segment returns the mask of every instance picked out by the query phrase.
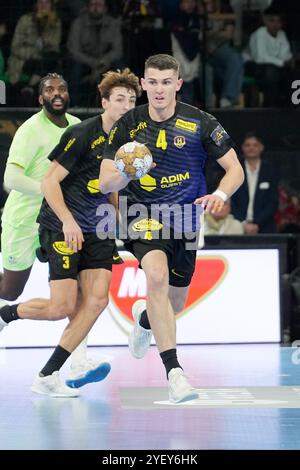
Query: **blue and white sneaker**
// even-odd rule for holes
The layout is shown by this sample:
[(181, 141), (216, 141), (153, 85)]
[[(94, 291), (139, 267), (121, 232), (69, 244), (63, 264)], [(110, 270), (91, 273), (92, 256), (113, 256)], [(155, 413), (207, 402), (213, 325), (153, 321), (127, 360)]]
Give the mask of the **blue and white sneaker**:
[(111, 369), (111, 365), (107, 362), (103, 362), (101, 363), (90, 360), (92, 359), (87, 359), (79, 364), (75, 367), (71, 367), (71, 370), (69, 375), (65, 382), (68, 387), (75, 388), (79, 388), (89, 383), (98, 382), (104, 380), (109, 373)]
[(134, 327), (130, 333), (129, 338), (129, 349), (132, 355), (136, 358), (143, 358), (150, 346), (151, 341), (152, 337), (152, 330), (143, 328), (139, 322), (143, 311), (146, 310), (146, 300), (140, 299), (133, 304), (132, 310), (132, 314), (134, 321)]

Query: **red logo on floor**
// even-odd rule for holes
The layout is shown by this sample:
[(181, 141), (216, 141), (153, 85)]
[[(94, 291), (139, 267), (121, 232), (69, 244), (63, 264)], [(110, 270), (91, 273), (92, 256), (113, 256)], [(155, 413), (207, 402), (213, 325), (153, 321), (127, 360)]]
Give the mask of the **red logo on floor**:
[[(110, 290), (111, 300), (115, 305), (128, 320), (132, 321), (131, 309), (134, 302), (141, 298), (145, 298), (147, 294), (146, 278), (143, 270), (138, 268), (138, 262), (132, 259), (128, 260), (124, 259), (124, 264), (118, 265), (114, 265), (111, 285)], [(196, 261), (196, 266), (194, 275), (190, 287), (185, 309), (182, 313), (183, 314), (191, 307), (201, 301), (214, 290), (215, 290), (222, 281), (227, 271), (227, 262), (225, 258), (218, 256), (211, 256), (207, 257), (199, 257)]]

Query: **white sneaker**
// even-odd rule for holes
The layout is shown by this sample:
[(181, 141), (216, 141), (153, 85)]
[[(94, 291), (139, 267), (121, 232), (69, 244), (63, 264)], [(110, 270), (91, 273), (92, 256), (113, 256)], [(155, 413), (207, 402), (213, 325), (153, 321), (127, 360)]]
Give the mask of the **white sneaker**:
[(146, 300), (140, 299), (133, 304), (132, 311), (132, 315), (135, 323), (134, 327), (130, 333), (129, 338), (129, 349), (132, 355), (136, 358), (143, 358), (150, 346), (152, 335), (152, 331), (144, 328), (139, 324), (142, 312), (146, 309)]
[(43, 377), (37, 376), (36, 377), (31, 387), (31, 391), (40, 394), (47, 395), (51, 397), (64, 397), (62, 398), (71, 397), (75, 397), (79, 396), (79, 392), (70, 388), (65, 385), (60, 381), (59, 372), (55, 371), (51, 375)]
[(68, 387), (74, 388), (78, 388), (83, 386), (89, 383), (98, 382), (102, 380), (107, 376), (111, 369), (110, 363), (106, 362), (101, 362), (90, 359), (85, 358), (78, 363), (74, 366), (72, 366), (68, 377), (65, 382)]
[(196, 390), (191, 386), (186, 377), (182, 369), (180, 368), (172, 368), (168, 375), (169, 387), (169, 398), (170, 402), (175, 403), (180, 403), (191, 400), (197, 399), (199, 396)]
[[(1, 317), (0, 315), (0, 332), (9, 324), (5, 322)], [(5, 306), (8, 305), (6, 301), (2, 300), (0, 300), (0, 309)]]

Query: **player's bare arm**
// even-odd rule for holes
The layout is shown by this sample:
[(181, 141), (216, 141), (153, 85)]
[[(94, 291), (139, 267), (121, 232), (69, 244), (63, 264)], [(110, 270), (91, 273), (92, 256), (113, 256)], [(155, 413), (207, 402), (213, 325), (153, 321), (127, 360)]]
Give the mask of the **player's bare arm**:
[(218, 159), (218, 163), (224, 168), (225, 174), (220, 183), (216, 191), (212, 194), (208, 194), (196, 199), (193, 203), (197, 204), (202, 204), (203, 208), (208, 212), (215, 213), (221, 211), (225, 201), (240, 187), (244, 180), (244, 172), (242, 167), (233, 148), (231, 148), (224, 156)]
[(112, 204), (115, 210), (116, 218), (117, 223), (120, 219), (119, 208), (118, 196), (118, 192), (113, 192), (109, 194), (108, 199), (110, 203), (111, 204)]

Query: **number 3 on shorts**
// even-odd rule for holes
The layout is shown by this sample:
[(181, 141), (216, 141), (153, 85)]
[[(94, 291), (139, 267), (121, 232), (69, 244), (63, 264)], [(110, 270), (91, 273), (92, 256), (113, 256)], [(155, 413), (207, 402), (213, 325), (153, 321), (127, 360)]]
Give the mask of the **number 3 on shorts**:
[(63, 268), (65, 269), (69, 269), (70, 267), (70, 260), (69, 256), (63, 256)]

